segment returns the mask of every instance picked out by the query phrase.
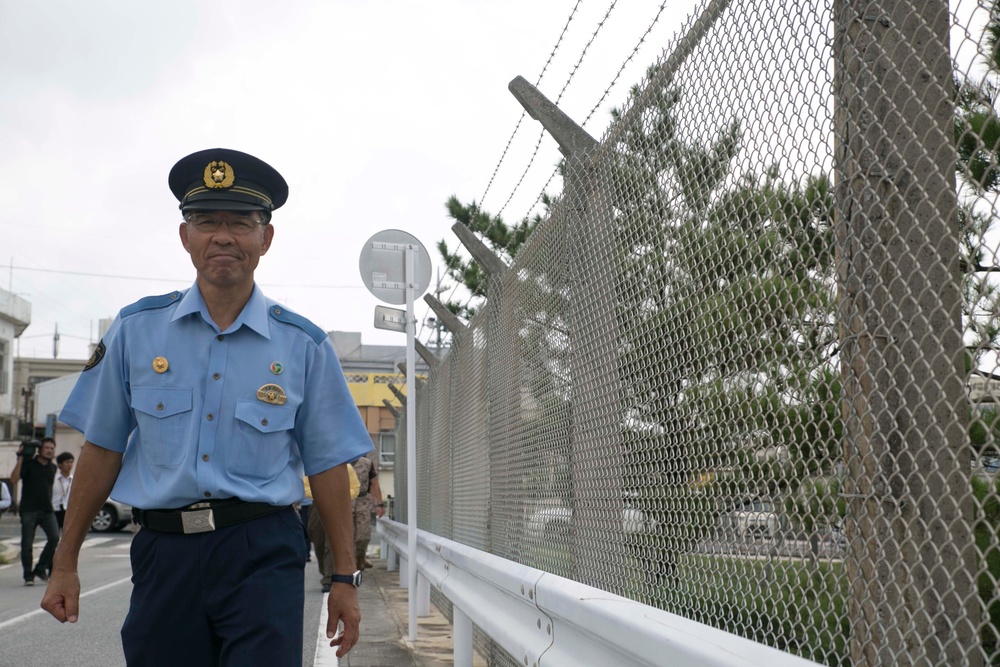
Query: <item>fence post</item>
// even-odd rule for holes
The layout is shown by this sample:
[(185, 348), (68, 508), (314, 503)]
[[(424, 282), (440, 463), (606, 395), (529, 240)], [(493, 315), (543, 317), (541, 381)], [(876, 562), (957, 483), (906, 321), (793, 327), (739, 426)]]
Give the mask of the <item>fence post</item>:
[(615, 250), (611, 201), (600, 165), (593, 160), (600, 144), (521, 76), (510, 82), (509, 89), (533, 118), (537, 119), (556, 141), (565, 158), (565, 201), (567, 220), (567, 239), (570, 244), (572, 420), (571, 451), (574, 506), (571, 524), (575, 577), (580, 583), (600, 587), (611, 592), (622, 592), (628, 575), (624, 545), (621, 431), (623, 421), (618, 363), (620, 345), (614, 260)]
[(846, 561), (851, 665), (980, 665), (967, 425), (969, 407), (965, 396), (954, 145), (948, 1), (944, 0), (834, 0), (834, 115), (837, 216), (836, 224), (845, 456), (848, 552)]

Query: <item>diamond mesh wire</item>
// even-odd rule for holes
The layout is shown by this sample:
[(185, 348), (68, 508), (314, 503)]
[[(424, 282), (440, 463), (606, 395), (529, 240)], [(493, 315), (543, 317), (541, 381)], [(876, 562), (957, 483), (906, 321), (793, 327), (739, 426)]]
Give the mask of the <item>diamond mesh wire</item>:
[(452, 348), (448, 358), (453, 364), (451, 371), (451, 412), (452, 434), (450, 448), (454, 473), (451, 481), (453, 502), (451, 506), (453, 533), (445, 536), (473, 547), (488, 551), (490, 543), (490, 496), (492, 487), (489, 442), (487, 435), (488, 403), (486, 399), (487, 361), (485, 342), (486, 333), (478, 323), (488, 319), (493, 306), (488, 304), (476, 322), (460, 336), (453, 336)]
[[(454, 348), (417, 395), (421, 527), (495, 554), (622, 595), (828, 665), (1000, 665), (1000, 447), (997, 265), (1000, 122), (997, 118), (999, 11), (992, 0), (803, 1), (717, 0), (705, 3), (637, 88), (593, 151), (566, 157), (564, 192), (504, 275), (491, 280), (488, 304), (464, 332), (453, 332)], [(405, 480), (405, 441), (399, 437), (396, 479)]]

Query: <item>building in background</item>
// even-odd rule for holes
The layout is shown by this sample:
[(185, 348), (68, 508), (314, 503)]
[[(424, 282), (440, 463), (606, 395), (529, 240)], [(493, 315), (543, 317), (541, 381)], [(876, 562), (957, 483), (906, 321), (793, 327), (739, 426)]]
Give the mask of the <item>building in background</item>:
[(14, 381), (14, 342), (31, 323), (31, 306), (29, 302), (10, 292), (0, 289), (0, 441), (9, 441), (17, 439), (19, 422), (18, 414), (21, 403), (21, 397)]
[[(398, 367), (400, 363), (405, 363), (406, 345), (364, 345), (361, 332), (344, 332), (334, 331), (329, 334), (346, 377), (353, 398), (361, 413), (375, 446), (383, 496), (396, 494), (394, 487), (393, 464), (396, 448), (395, 432), (396, 422), (393, 410), (399, 411), (404, 408), (389, 387), (390, 383), (405, 393), (405, 377)], [(426, 377), (428, 369), (425, 363), (417, 356), (417, 377)]]
[[(49, 381), (72, 376), (74, 382), (87, 360), (69, 359), (28, 358), (15, 358), (13, 366), (14, 370), (13, 377), (14, 389), (19, 398), (19, 405), (16, 411), (21, 422), (20, 437), (27, 438), (33, 434), (38, 435), (46, 426), (46, 418), (50, 413), (47, 407), (40, 407), (38, 389), (40, 385)], [(46, 435), (51, 435), (51, 431), (46, 431)]]

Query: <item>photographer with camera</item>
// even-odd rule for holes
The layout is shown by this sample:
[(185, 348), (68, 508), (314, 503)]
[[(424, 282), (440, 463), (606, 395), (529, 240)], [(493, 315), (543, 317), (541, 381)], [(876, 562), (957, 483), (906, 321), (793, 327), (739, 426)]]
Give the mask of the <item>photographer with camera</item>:
[[(32, 586), (36, 577), (46, 582), (52, 567), (52, 558), (59, 540), (59, 530), (52, 504), (52, 493), (57, 467), (53, 461), (56, 445), (53, 438), (45, 438), (40, 442), (36, 440), (25, 441), (18, 447), (16, 464), (11, 474), (11, 485), (23, 480), (19, 510), (22, 529), (21, 536), (21, 557), (25, 586)], [(33, 569), (33, 543), (36, 530), (40, 525), (46, 535), (47, 541), (37, 564)]]

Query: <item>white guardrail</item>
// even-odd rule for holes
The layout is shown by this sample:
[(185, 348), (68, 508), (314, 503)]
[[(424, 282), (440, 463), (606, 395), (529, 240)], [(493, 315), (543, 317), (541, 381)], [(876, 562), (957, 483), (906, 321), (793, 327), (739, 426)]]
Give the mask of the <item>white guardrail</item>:
[[(472, 664), (472, 622), (527, 667), (551, 667), (597, 665), (656, 667), (671, 665), (690, 667), (814, 667), (819, 664), (650, 606), (486, 553), (419, 529), (417, 539), (417, 567), (419, 576), (424, 577), (452, 602), (454, 609), (455, 666), (462, 667)], [(385, 546), (396, 553), (386, 553), (391, 565), (395, 555), (407, 558), (407, 525), (383, 518), (377, 521), (377, 531)]]

